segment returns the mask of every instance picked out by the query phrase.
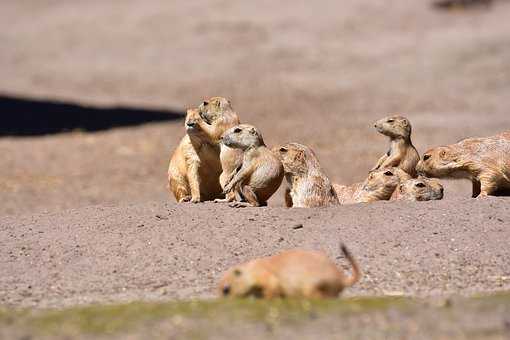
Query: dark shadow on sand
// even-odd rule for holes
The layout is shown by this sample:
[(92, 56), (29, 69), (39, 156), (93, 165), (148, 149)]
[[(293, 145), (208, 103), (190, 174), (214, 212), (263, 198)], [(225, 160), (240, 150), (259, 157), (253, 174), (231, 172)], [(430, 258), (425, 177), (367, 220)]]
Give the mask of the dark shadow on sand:
[(164, 109), (152, 109), (132, 107), (115, 107), (103, 108), (63, 102), (46, 100), (34, 100), (25, 98), (5, 96), (0, 95), (0, 136), (33, 136), (44, 135), (76, 130), (91, 132), (104, 130), (116, 127), (134, 126), (152, 122), (159, 122), (176, 120), (184, 118), (184, 112)]

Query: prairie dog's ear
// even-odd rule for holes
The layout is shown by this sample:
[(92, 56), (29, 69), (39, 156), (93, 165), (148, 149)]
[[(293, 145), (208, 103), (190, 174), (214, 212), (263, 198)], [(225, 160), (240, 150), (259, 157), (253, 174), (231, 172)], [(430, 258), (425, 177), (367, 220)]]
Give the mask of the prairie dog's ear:
[(404, 191), (404, 184), (400, 184), (399, 187), (400, 194), (401, 193), (405, 192)]
[(440, 158), (444, 159), (445, 157), (446, 159), (447, 154), (446, 150), (441, 150), (439, 154)]
[(257, 135), (257, 131), (255, 127), (251, 127), (249, 131), (250, 131), (251, 134), (256, 135)]
[(407, 127), (409, 124), (409, 123), (408, 119), (404, 118), (402, 121), (403, 126)]

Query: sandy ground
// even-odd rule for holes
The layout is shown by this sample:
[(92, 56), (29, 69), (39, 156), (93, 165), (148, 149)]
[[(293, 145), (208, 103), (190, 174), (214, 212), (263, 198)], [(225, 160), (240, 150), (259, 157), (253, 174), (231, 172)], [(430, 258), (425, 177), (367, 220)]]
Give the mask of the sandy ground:
[(510, 289), (510, 227), (510, 200), (506, 198), (488, 198), (416, 203), (386, 202), (321, 209), (251, 208), (235, 209), (222, 204), (188, 204), (156, 203), (117, 207), (99, 206), (56, 213), (0, 218), (0, 272), (0, 305), (51, 307), (106, 301), (159, 300), (215, 297), (215, 285), (222, 274), (230, 265), (290, 248), (320, 249), (326, 252), (339, 264), (349, 269), (339, 250), (339, 242), (345, 242), (359, 261), (364, 273), (362, 281), (347, 292), (346, 296), (371, 295), (444, 296), (451, 294), (469, 294)]
[[(413, 125), (413, 141), (420, 152), (437, 145), (455, 142), (464, 137), (491, 135), (510, 128), (508, 101), (510, 90), (510, 1), (495, 1), (492, 8), (443, 12), (432, 10), (426, 1), (384, 0), (261, 1), (107, 1), (28, 0), (0, 2), (0, 110), (3, 119), (10, 119), (21, 111), (6, 109), (2, 98), (40, 100), (95, 107), (95, 113), (115, 107), (178, 113), (212, 95), (228, 96), (244, 122), (259, 126), (269, 146), (293, 140), (313, 147), (326, 171), (336, 183), (361, 181), (387, 147), (387, 140), (372, 128), (373, 121), (396, 111), (409, 117)], [(470, 199), (470, 183), (447, 181), (445, 201), (422, 203), (390, 202), (323, 209), (283, 209), (281, 193), (272, 198), (267, 208), (237, 210), (216, 204), (176, 205), (166, 191), (166, 171), (169, 155), (183, 135), (183, 122), (173, 117), (168, 121), (126, 127), (121, 121), (111, 129), (90, 133), (79, 123), (65, 133), (26, 137), (7, 133), (0, 123), (0, 217), (0, 305), (11, 307), (64, 307), (79, 304), (149, 300), (166, 300), (213, 297), (215, 283), (222, 271), (234, 263), (294, 247), (324, 249), (340, 266), (346, 264), (339, 254), (338, 243), (344, 240), (361, 263), (365, 277), (345, 295), (408, 295), (428, 298), (510, 290), (510, 202), (509, 198)], [(48, 117), (36, 105), (19, 124), (37, 128)], [(311, 333), (336, 323), (330, 319), (302, 331)], [(478, 319), (475, 311), (465, 323)]]

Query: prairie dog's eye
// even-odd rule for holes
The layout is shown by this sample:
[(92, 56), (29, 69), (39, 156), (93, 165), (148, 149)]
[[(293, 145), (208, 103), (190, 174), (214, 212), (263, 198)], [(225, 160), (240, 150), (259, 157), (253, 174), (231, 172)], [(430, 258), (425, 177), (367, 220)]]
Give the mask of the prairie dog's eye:
[(393, 173), (391, 171), (387, 171), (383, 173), (385, 174), (383, 175), (389, 176), (393, 176)]
[(387, 121), (388, 123), (392, 123), (396, 120), (392, 119), (388, 119)]
[(285, 147), (281, 147), (279, 150), (280, 152), (285, 153), (288, 151)]
[(235, 128), (234, 131), (234, 133), (239, 133), (243, 130), (240, 128)]
[(423, 156), (423, 160), (425, 161), (431, 158), (431, 155), (430, 154), (426, 154)]
[(237, 269), (236, 268), (233, 272), (234, 275), (237, 276), (241, 276), (242, 273), (241, 270)]
[(415, 185), (415, 186), (419, 188), (423, 188), (427, 186), (423, 183), (420, 182)]
[(210, 102), (204, 101), (203, 104), (203, 106), (207, 106), (209, 103)]

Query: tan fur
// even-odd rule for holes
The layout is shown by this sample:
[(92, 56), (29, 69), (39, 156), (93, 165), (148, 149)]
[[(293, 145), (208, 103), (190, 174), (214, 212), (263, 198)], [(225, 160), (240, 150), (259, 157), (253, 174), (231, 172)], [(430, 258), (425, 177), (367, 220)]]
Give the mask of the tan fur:
[(403, 200), (418, 201), (441, 200), (443, 197), (444, 190), (442, 185), (438, 180), (426, 178), (421, 176), (415, 179), (410, 179), (401, 183), (392, 195), (391, 200)]
[[(217, 130), (217, 134), (215, 134), (214, 139), (218, 142), (226, 130), (231, 127), (241, 123), (237, 114), (233, 109), (230, 101), (223, 97), (212, 97), (203, 101), (198, 108), (200, 115), (206, 123), (219, 125), (220, 121), (222, 125), (222, 128)], [(230, 148), (222, 143), (220, 145), (220, 159), (222, 170), (219, 180), (223, 190), (230, 179), (235, 170), (241, 166), (243, 154), (242, 150)], [(235, 198), (235, 192), (228, 192), (225, 199), (217, 199), (218, 202), (225, 201), (232, 202)]]
[(231, 179), (224, 189), (225, 192), (229, 192), (238, 186), (240, 192), (246, 201), (253, 206), (265, 205), (267, 201), (278, 189), (282, 181), (284, 173), (281, 161), (267, 148), (259, 131), (253, 126), (245, 124), (240, 124), (226, 131), (223, 137), (223, 142), (226, 146), (243, 151), (243, 160), (242, 165), (239, 170), (235, 172)]
[(285, 193), (285, 199), (287, 207), (303, 207), (307, 208), (334, 205), (338, 205), (338, 199), (329, 179), (324, 173), (316, 156), (312, 150), (308, 147), (297, 143), (289, 143), (284, 145), (272, 148), (272, 151), (282, 162), (288, 187)]
[(408, 119), (400, 116), (391, 116), (381, 119), (375, 123), (375, 127), (379, 133), (389, 137), (390, 141), (390, 148), (388, 152), (380, 158), (373, 170), (389, 168), (390, 167), (397, 167), (405, 171), (413, 177), (416, 177), (416, 173), (415, 169), (416, 165), (420, 159), (420, 157), (416, 149), (411, 142), (411, 136), (412, 128)]
[(213, 199), (222, 196), (222, 191), (219, 181), (219, 176), (221, 172), (221, 165), (219, 159), (219, 147), (211, 137), (214, 127), (206, 124), (195, 109), (189, 109), (185, 121), (185, 125), (187, 133), (183, 138), (171, 158), (168, 171), (169, 188), (178, 202), (190, 201), (196, 203), (205, 200)]
[(429, 177), (444, 178), (461, 178), (468, 179), (472, 182), (473, 188), (473, 197), (492, 195), (510, 195), (510, 130), (494, 136), (482, 138), (471, 138), (465, 139), (455, 144), (433, 148), (424, 153), (423, 159), (417, 164), (417, 171)]
[(369, 172), (368, 176), (364, 182), (355, 184), (348, 186), (336, 184), (332, 185), (337, 194), (340, 204), (366, 203), (383, 200), (389, 200), (400, 182), (410, 179), (412, 177), (404, 171), (395, 167), (375, 170)]
[(300, 298), (337, 298), (344, 288), (354, 285), (360, 279), (361, 273), (358, 264), (346, 248), (342, 245), (342, 251), (352, 267), (352, 276), (348, 277), (323, 253), (317, 251), (289, 250), (273, 256), (256, 259), (229, 269), (224, 275), (219, 284), (219, 295), (226, 297), (253, 297), (270, 299), (279, 297)]

